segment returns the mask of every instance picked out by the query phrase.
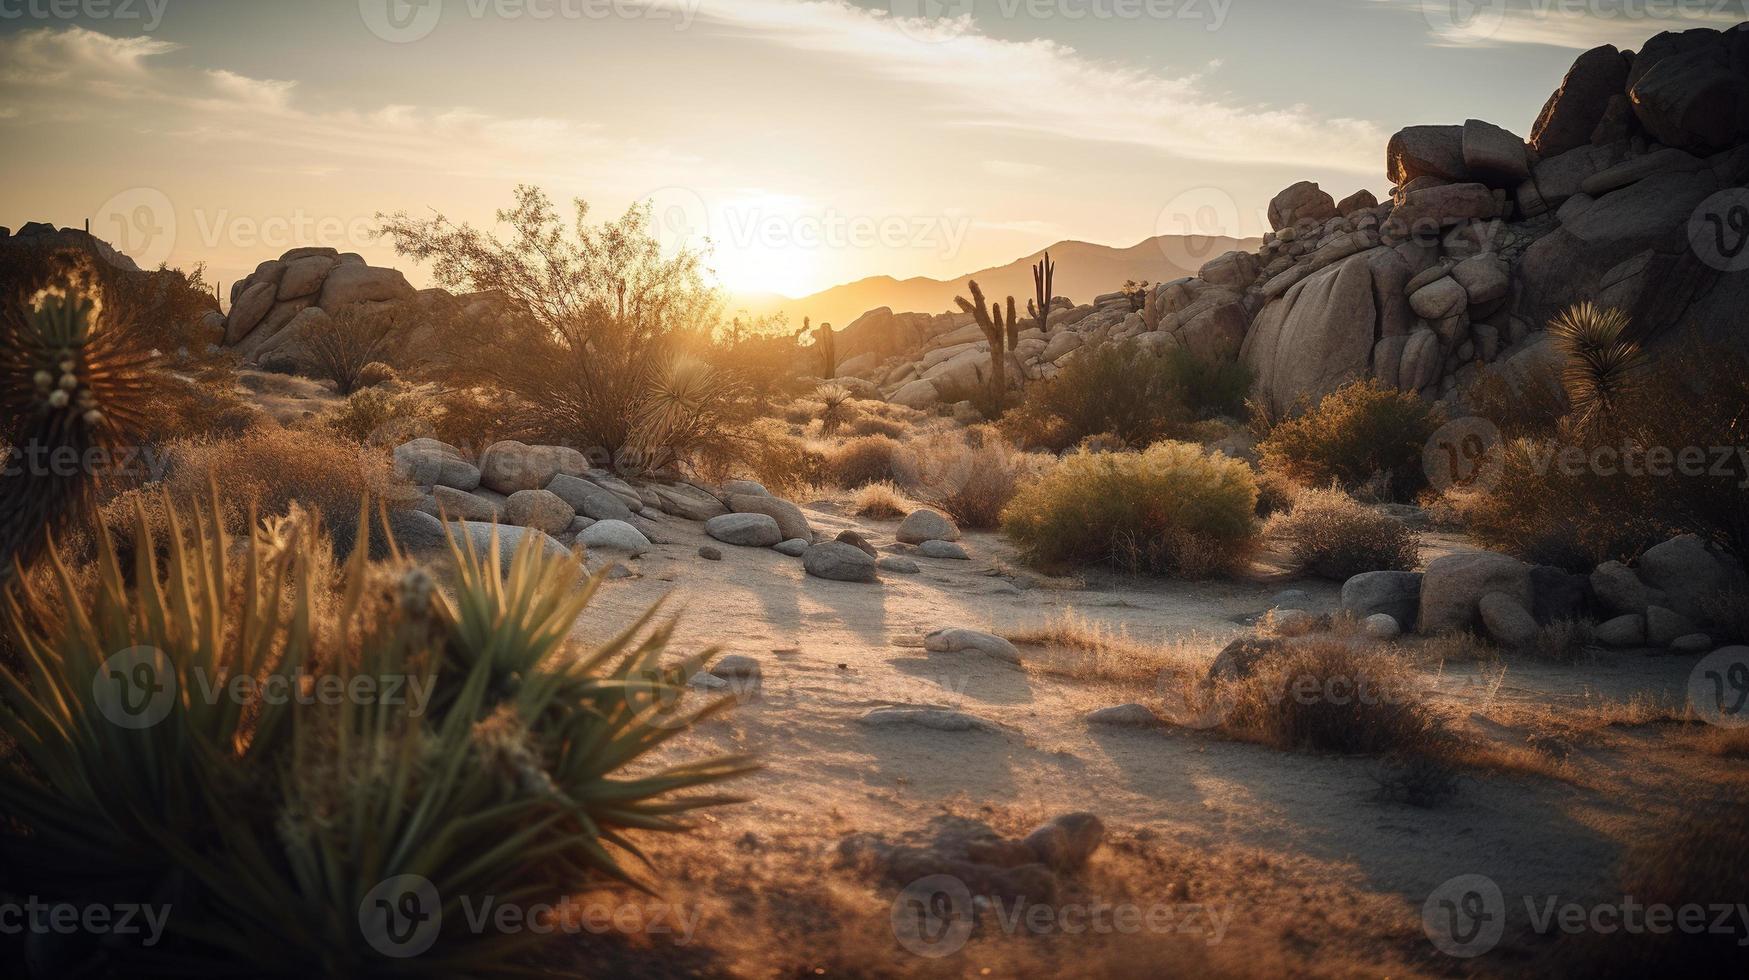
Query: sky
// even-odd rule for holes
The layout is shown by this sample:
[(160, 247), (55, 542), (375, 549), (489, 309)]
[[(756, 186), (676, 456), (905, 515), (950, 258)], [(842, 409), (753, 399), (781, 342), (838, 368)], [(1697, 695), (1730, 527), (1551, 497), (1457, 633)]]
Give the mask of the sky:
[(1744, 0), (562, 0), (0, 0), (0, 225), (84, 223), (146, 267), (204, 265), (224, 285), (292, 247), (325, 244), (403, 269), (420, 286), (430, 278), (374, 233), (381, 213), (435, 214), (488, 227), (520, 182), (540, 185), (558, 202), (583, 197), (598, 220), (648, 200), (665, 246), (709, 246), (713, 274), (731, 291), (800, 295), (869, 275), (955, 277), (1069, 238), (1127, 247), (1154, 234), (1261, 234), (1269, 198), (1294, 180), (1313, 179), (1339, 199), (1362, 187), (1384, 196), (1384, 142), (1401, 126), (1483, 118), (1524, 134), (1578, 52), (1602, 42), (1633, 48), (1658, 31), (1741, 22)]

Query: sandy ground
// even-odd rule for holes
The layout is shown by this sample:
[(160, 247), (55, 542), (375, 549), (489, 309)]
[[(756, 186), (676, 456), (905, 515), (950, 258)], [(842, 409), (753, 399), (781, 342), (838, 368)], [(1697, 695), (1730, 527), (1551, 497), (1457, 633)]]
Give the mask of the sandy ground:
[[(714, 647), (760, 660), (764, 680), (740, 688), (741, 706), (680, 740), (681, 754), (713, 748), (758, 753), (766, 768), (735, 787), (754, 801), (719, 813), (710, 835), (782, 835), (805, 860), (821, 862), (848, 829), (898, 835), (957, 805), (1039, 816), (1090, 809), (1118, 836), (1139, 834), (1210, 852), (1250, 851), (1305, 865), (1293, 873), (1300, 887), (1379, 897), (1385, 920), (1362, 927), (1393, 938), (1384, 955), (1412, 973), (1510, 973), (1513, 953), (1471, 963), (1433, 955), (1419, 927), (1423, 900), (1454, 875), (1487, 874), (1509, 896), (1606, 895), (1623, 842), (1657, 830), (1681, 805), (1685, 792), (1716, 781), (1730, 763), (1679, 748), (1654, 727), (1620, 728), (1548, 749), (1565, 756), (1572, 778), (1484, 773), (1466, 782), (1457, 800), (1429, 810), (1375, 800), (1377, 761), (1284, 752), (1183, 728), (1140, 730), (1090, 727), (1082, 718), (1088, 710), (1145, 698), (1152, 692), (1049, 676), (977, 654), (926, 653), (918, 637), (939, 627), (960, 626), (1003, 632), (1071, 612), (1149, 642), (1190, 643), (1190, 656), (1205, 660), (1265, 610), (1284, 587), (1303, 590), (1311, 609), (1334, 610), (1339, 586), (1319, 580), (1190, 583), (1095, 573), (1076, 584), (1027, 573), (995, 534), (968, 534), (969, 562), (915, 558), (923, 572), (913, 576), (883, 573), (879, 586), (807, 578), (799, 561), (768, 550), (724, 546), (720, 563), (699, 559), (702, 526), (671, 518), (662, 523), (673, 542), (632, 563), (638, 575), (607, 584), (576, 627), (583, 640), (628, 621), (660, 597), (679, 615), (678, 648)], [(1581, 667), (1517, 660), (1430, 666), (1424, 680), (1451, 715), (1485, 736), (1523, 745), (1537, 721), (1636, 697), (1681, 701), (1693, 658), (1610, 655)], [(864, 727), (858, 717), (885, 704), (955, 707), (1001, 725), (999, 733)], [(891, 544), (896, 523), (845, 519), (829, 500), (806, 508), (819, 530), (857, 527), (878, 547)], [(1468, 546), (1451, 536), (1430, 535), (1425, 557)]]

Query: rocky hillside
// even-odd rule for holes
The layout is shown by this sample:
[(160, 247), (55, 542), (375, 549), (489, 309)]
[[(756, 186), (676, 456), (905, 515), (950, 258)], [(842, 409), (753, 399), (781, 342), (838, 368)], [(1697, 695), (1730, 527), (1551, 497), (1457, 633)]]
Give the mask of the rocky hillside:
[(1066, 295), (1090, 295), (1127, 280), (1158, 282), (1194, 273), (1208, 258), (1236, 248), (1256, 249), (1259, 239), (1236, 240), (1226, 237), (1159, 235), (1122, 249), (1080, 241), (1062, 241), (1014, 261), (946, 280), (918, 276), (902, 280), (886, 276), (870, 277), (795, 299), (779, 296), (737, 296), (732, 305), (756, 316), (784, 311), (792, 325), (799, 325), (803, 316), (843, 327), (863, 311), (882, 306), (903, 310), (952, 310), (954, 296), (966, 294), (968, 280), (977, 280), (990, 295), (1027, 295), (1032, 292), (1030, 267), (1048, 250), (1062, 268), (1057, 287)]
[[(1310, 181), (1288, 187), (1269, 204), (1271, 231), (1257, 251), (1232, 251), (1208, 262), (1196, 275), (1156, 285), (1152, 317), (1116, 291), (1058, 310), (1023, 331), (1008, 372), (1010, 380), (1049, 378), (1065, 356), (1088, 344), (1135, 336), (1148, 351), (1184, 346), (1214, 357), (1242, 359), (1256, 371), (1260, 396), (1278, 411), (1367, 376), (1432, 397), (1445, 397), (1490, 362), (1520, 366), (1546, 355), (1543, 330), (1549, 318), (1570, 303), (1588, 299), (1627, 311), (1649, 345), (1687, 328), (1731, 344), (1749, 344), (1739, 320), (1749, 300), (1749, 254), (1743, 254), (1749, 223), (1749, 30), (1701, 30), (1656, 35), (1638, 53), (1602, 46), (1579, 56), (1540, 114), (1527, 140), (1485, 121), (1408, 127), (1391, 138), (1383, 162), (1393, 190), (1382, 203), (1364, 191), (1339, 203)], [(988, 372), (988, 349), (967, 316), (896, 314), (882, 308), (851, 324), (839, 349), (857, 354), (842, 369), (870, 381), (892, 400), (915, 406), (935, 404), (943, 392)]]

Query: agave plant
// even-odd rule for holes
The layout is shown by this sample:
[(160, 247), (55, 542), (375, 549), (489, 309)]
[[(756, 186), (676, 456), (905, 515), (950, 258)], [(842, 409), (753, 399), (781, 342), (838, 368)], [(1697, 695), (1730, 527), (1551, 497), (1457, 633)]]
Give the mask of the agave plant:
[(1638, 343), (1627, 336), (1630, 319), (1618, 309), (1599, 307), (1586, 302), (1566, 309), (1550, 323), (1549, 328), (1557, 348), (1567, 357), (1562, 377), (1577, 422), (1587, 426), (1609, 419), (1627, 394), (1634, 389), (1645, 359)]
[[(631, 833), (684, 831), (687, 812), (736, 800), (685, 793), (750, 771), (745, 756), (653, 767), (644, 758), (733, 699), (682, 711), (686, 681), (703, 657), (663, 663), (671, 626), (651, 626), (655, 609), (597, 648), (580, 650), (567, 635), (600, 579), (577, 586), (577, 560), (524, 545), (502, 573), (496, 540), (484, 551), (450, 540), (458, 575), (452, 599), (389, 544), (390, 562), (372, 566), (363, 541), (340, 572), (313, 518), (278, 522), (238, 544), (227, 537), (215, 499), (154, 544), (143, 509), (136, 516), (142, 546), (130, 574), (103, 543), (93, 592), (83, 596), (60, 556), (49, 553), (62, 618), (46, 622), (25, 612), (50, 596), (11, 598), (7, 621), (29, 665), (22, 674), (0, 669), (0, 728), (14, 749), (0, 764), (0, 817), (23, 832), (0, 836), (6, 865), (44, 896), (76, 893), (127, 902), (174, 895), (170, 950), (148, 952), (257, 975), (407, 972), (447, 976), (515, 972), (531, 936), (470, 933), (462, 902), (548, 903), (602, 876), (646, 887), (623, 859), (645, 860)], [(419, 882), (434, 930), (415, 950), (397, 946), (373, 903), (404, 882)], [(272, 699), (268, 691), (310, 691), (315, 677), (372, 681), (370, 697)], [(253, 678), (248, 697), (215, 696), (233, 678)], [(130, 969), (163, 968), (150, 957)], [(128, 711), (153, 715), (135, 725)]]

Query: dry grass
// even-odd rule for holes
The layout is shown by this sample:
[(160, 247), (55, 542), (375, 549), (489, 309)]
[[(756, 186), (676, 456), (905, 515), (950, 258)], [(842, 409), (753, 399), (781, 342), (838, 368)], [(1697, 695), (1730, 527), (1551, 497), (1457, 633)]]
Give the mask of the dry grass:
[(1577, 663), (1592, 656), (1593, 624), (1583, 620), (1561, 619), (1539, 626), (1532, 648), (1536, 656), (1561, 663)]
[(1048, 467), (1050, 456), (1015, 451), (998, 432), (984, 425), (961, 432), (940, 432), (907, 442), (903, 456), (898, 461), (901, 485), (915, 498), (945, 512), (962, 528), (991, 529), (1001, 525), (1003, 510), (1018, 492), (1024, 481)]
[(1265, 659), (1250, 676), (1230, 683), (1226, 692), (1233, 705), (1224, 727), (1231, 734), (1280, 748), (1363, 755), (1425, 755), (1449, 757), (1460, 742), (1428, 704), (1410, 664), (1388, 652), (1339, 641), (1297, 643), (1281, 656)]
[(1273, 516), (1265, 527), (1265, 535), (1285, 539), (1300, 569), (1338, 582), (1367, 571), (1413, 569), (1419, 561), (1419, 537), (1402, 522), (1359, 503), (1335, 487), (1323, 490), (1301, 490), (1294, 498), (1290, 513)]
[(1044, 675), (1086, 682), (1111, 682), (1128, 686), (1161, 684), (1163, 678), (1190, 675), (1209, 657), (1213, 644), (1195, 637), (1182, 638), (1164, 643), (1148, 643), (1132, 638), (1124, 627), (1101, 624), (1071, 609), (1040, 623), (1002, 631), (1002, 636), (1019, 646), (1043, 648), (1047, 655), (1022, 657), (1027, 669)]
[(847, 510), (853, 516), (877, 520), (894, 520), (902, 518), (917, 509), (918, 505), (905, 496), (899, 487), (887, 480), (862, 486), (852, 499)]
[(870, 435), (853, 438), (826, 452), (826, 471), (832, 483), (846, 489), (852, 489), (879, 482), (891, 483), (902, 476), (902, 468), (899, 463), (900, 444), (890, 436)]

